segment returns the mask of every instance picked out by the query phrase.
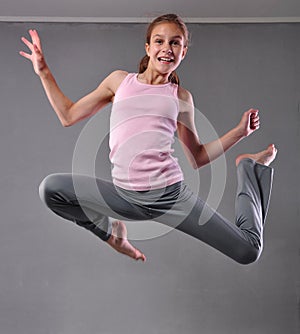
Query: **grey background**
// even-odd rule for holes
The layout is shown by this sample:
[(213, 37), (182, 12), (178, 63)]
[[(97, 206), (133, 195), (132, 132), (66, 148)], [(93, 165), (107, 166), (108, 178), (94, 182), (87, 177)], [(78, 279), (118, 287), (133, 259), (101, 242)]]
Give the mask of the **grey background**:
[[(259, 262), (248, 266), (241, 266), (200, 242), (175, 230), (164, 236), (134, 243), (149, 257), (146, 263), (137, 263), (113, 251), (91, 234), (56, 216), (46, 209), (38, 196), (38, 184), (50, 172), (71, 172), (74, 145), (86, 121), (66, 129), (62, 127), (47, 101), (38, 78), (34, 75), (30, 63), (17, 54), (23, 47), (20, 38), (29, 27), (39, 29), (47, 61), (64, 93), (74, 100), (96, 87), (107, 74), (118, 68), (135, 71), (143, 50), (145, 26), (141, 24), (46, 24), (0, 23), (1, 58), (0, 79), (1, 119), (0, 125), (1, 165), (0, 190), (1, 219), (0, 248), (0, 332), (7, 334), (69, 334), (90, 333), (113, 334), (122, 332), (126, 334), (178, 334), (299, 333), (299, 167), (299, 139), (300, 133), (299, 90), (300, 24), (268, 24), (188, 25), (193, 35), (190, 50), (179, 71), (183, 86), (193, 93), (196, 107), (206, 115), (220, 135), (236, 125), (245, 110), (251, 107), (260, 108), (262, 125), (259, 131), (232, 149), (227, 155), (227, 180), (225, 192), (219, 211), (229, 218), (233, 218), (234, 196), (236, 186), (234, 160), (237, 154), (247, 151), (255, 152), (274, 142), (279, 150), (278, 158), (274, 164), (275, 178), (270, 208), (265, 231), (265, 249)], [(210, 185), (210, 169), (206, 166), (200, 173), (201, 186), (200, 193), (205, 198)], [(97, 157), (97, 171), (106, 177), (110, 174), (107, 157)], [(106, 114), (101, 131), (107, 131), (109, 113), (106, 109)], [(184, 167), (188, 180), (193, 171)]]
[(268, 19), (281, 18), (295, 18), (299, 23), (300, 8), (300, 4), (298, 0), (254, 0), (250, 1), (242, 0), (187, 0), (183, 1), (179, 0), (164, 1), (156, 0), (146, 1), (148, 0), (112, 0), (108, 1), (90, 0), (81, 1), (79, 0), (52, 0), (51, 2), (43, 1), (41, 6), (41, 0), (1, 0), (0, 7), (0, 17), (6, 19), (18, 19), (18, 17), (42, 17), (47, 20), (59, 17), (66, 19), (75, 18), (102, 19), (113, 18), (115, 23), (125, 18), (129, 17), (143, 20), (147, 17), (154, 17), (159, 14), (171, 11), (179, 13), (184, 17), (199, 18), (235, 18), (239, 19), (249, 17)]

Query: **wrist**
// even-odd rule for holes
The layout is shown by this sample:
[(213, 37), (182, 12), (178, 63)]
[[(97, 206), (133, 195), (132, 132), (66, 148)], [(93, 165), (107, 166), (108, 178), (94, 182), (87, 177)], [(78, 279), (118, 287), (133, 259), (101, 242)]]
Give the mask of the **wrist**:
[(49, 68), (47, 67), (49, 66), (45, 66), (43, 69), (39, 70), (38, 75), (40, 78), (41, 79), (47, 79), (50, 75), (51, 77), (51, 72)]
[(237, 141), (241, 140), (246, 137), (243, 130), (237, 126), (238, 127), (236, 127), (232, 130)]

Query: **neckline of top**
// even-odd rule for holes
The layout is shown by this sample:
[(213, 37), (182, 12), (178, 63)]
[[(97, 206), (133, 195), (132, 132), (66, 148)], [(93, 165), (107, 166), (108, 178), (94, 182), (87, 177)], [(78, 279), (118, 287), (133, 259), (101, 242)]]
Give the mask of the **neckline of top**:
[(154, 87), (162, 87), (167, 86), (171, 84), (173, 83), (169, 82), (162, 84), (152, 84), (144, 83), (139, 81), (138, 78), (139, 73), (135, 73), (134, 76), (135, 80), (138, 84), (143, 85)]

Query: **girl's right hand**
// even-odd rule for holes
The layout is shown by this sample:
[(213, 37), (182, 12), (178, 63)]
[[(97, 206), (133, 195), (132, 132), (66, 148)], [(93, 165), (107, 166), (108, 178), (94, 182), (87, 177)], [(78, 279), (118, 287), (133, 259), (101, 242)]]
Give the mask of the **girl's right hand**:
[(20, 38), (27, 47), (28, 47), (31, 52), (31, 54), (21, 51), (18, 53), (22, 56), (28, 59), (32, 62), (33, 68), (36, 74), (39, 76), (43, 75), (48, 69), (48, 68), (43, 55), (40, 39), (38, 34), (36, 30), (29, 30), (30, 38), (31, 36), (31, 41), (28, 40), (24, 37)]

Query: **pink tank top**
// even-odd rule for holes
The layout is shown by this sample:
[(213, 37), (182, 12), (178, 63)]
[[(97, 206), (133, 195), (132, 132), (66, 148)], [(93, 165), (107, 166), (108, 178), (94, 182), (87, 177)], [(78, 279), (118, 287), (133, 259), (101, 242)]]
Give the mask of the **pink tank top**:
[(125, 78), (117, 90), (112, 108), (110, 120), (110, 137), (109, 141), (110, 149), (110, 159), (113, 165), (112, 172), (112, 176), (114, 184), (120, 187), (128, 190), (141, 191), (163, 188), (179, 181), (183, 180), (183, 174), (176, 158), (172, 156), (173, 151), (172, 146), (174, 142), (174, 134), (177, 128), (177, 119), (179, 108), (177, 93), (178, 85), (170, 83), (158, 85), (145, 84), (138, 81), (136, 73), (130, 73)]

